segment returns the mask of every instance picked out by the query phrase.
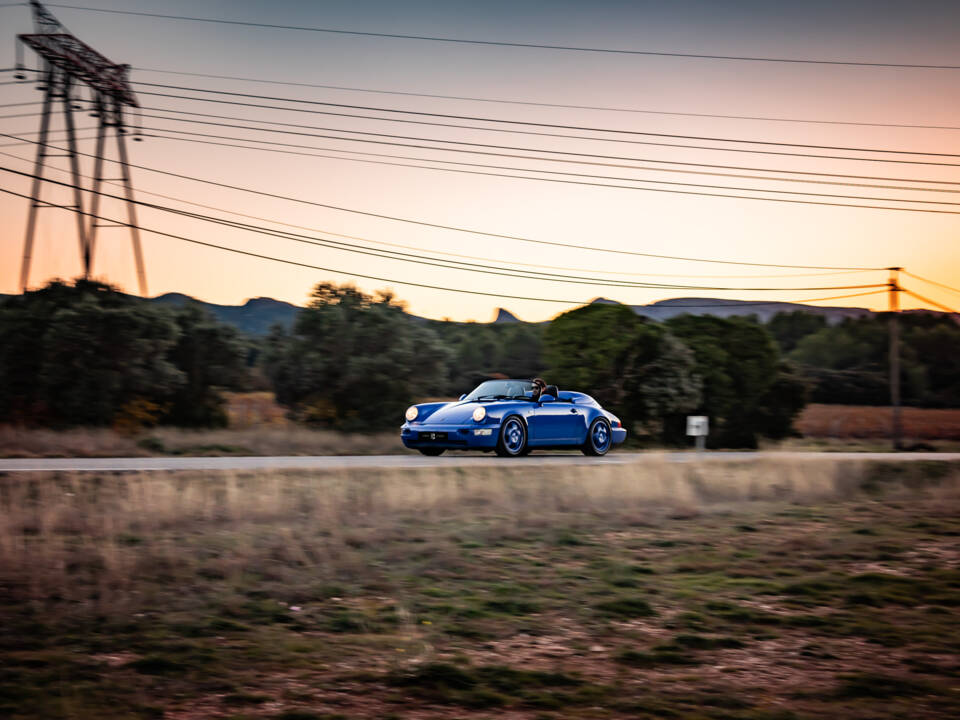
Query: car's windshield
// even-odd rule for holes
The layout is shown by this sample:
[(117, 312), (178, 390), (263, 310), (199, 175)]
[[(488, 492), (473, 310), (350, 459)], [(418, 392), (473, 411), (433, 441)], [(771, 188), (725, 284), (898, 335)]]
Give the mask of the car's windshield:
[(532, 397), (532, 382), (527, 380), (490, 380), (482, 383), (463, 399), (467, 401), (477, 401), (475, 400), (516, 398), (523, 399)]

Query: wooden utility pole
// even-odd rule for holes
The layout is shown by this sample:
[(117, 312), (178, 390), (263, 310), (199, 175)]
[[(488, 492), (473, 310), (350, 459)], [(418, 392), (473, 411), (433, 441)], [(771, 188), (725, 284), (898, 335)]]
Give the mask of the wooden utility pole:
[(898, 267), (891, 267), (888, 285), (889, 307), (889, 379), (892, 416), (891, 436), (893, 450), (900, 450), (902, 446), (902, 438), (900, 376), (899, 327), (898, 317), (900, 311), (899, 294), (902, 290), (899, 284), (899, 274), (902, 268)]

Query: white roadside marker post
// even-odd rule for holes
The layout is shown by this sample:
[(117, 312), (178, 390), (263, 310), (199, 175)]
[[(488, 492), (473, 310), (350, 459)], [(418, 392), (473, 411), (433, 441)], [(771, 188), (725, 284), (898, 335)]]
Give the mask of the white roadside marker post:
[(695, 437), (695, 445), (697, 452), (703, 451), (705, 444), (705, 439), (709, 430), (709, 422), (707, 416), (687, 416), (687, 435)]

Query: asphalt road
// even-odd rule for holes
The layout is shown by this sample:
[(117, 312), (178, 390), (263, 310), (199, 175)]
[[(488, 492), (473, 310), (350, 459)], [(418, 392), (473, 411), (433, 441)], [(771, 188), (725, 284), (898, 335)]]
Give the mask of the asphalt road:
[(755, 460), (776, 458), (802, 460), (818, 458), (891, 461), (896, 462), (928, 460), (960, 461), (960, 453), (855, 453), (781, 452), (707, 452), (647, 453), (616, 452), (601, 458), (590, 458), (577, 454), (555, 453), (534, 454), (524, 458), (510, 459), (484, 454), (455, 453), (434, 458), (417, 455), (236, 457), (180, 457), (0, 459), (0, 472), (63, 471), (107, 472), (114, 471), (236, 470), (293, 469), (414, 468), (483, 465), (488, 466), (511, 465), (623, 465), (661, 458), (671, 462)]

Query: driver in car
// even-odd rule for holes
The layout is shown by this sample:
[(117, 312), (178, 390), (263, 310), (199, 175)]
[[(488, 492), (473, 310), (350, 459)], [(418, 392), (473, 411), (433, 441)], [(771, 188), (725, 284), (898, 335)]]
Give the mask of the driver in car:
[(546, 384), (544, 380), (540, 378), (536, 378), (531, 382), (533, 383), (532, 390), (532, 398), (534, 401), (538, 401), (543, 391), (546, 387)]

